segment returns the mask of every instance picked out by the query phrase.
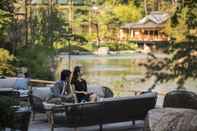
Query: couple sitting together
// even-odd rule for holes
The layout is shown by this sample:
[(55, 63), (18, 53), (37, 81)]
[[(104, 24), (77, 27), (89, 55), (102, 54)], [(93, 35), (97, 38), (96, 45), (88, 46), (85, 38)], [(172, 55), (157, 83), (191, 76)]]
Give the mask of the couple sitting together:
[[(76, 101), (80, 103), (81, 102), (85, 102), (89, 101), (91, 102), (95, 102), (97, 98), (96, 94), (92, 93), (88, 93), (87, 90), (87, 86), (86, 79), (85, 81), (82, 77), (82, 70), (80, 66), (76, 66), (74, 69), (71, 79), (71, 71), (69, 70), (63, 70), (61, 73), (61, 78), (60, 80), (56, 82), (55, 86), (51, 88), (52, 93), (52, 97), (55, 98), (59, 97), (64, 102), (76, 102)], [(75, 98), (76, 95), (77, 101)]]

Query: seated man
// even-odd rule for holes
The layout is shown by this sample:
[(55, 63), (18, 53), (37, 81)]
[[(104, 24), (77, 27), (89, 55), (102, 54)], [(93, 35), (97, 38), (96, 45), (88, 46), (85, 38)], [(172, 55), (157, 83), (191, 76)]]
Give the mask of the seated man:
[(60, 98), (62, 102), (74, 102), (74, 96), (71, 92), (70, 83), (70, 78), (71, 72), (68, 70), (63, 70), (61, 73), (60, 80), (55, 83), (54, 87), (51, 88), (52, 95), (50, 99), (47, 101), (50, 101), (48, 102), (53, 101), (54, 98)]

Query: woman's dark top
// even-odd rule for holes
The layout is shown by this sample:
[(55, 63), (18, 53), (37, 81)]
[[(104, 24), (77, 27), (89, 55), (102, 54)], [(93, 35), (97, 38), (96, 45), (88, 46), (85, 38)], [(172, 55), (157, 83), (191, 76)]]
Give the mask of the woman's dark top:
[[(77, 80), (72, 82), (72, 84), (74, 84), (76, 92), (77, 91), (82, 91), (87, 92), (87, 84), (85, 80), (83, 79), (79, 80)], [(89, 101), (89, 95), (86, 95), (82, 93), (77, 93), (76, 96), (77, 94), (77, 98), (80, 103), (82, 100)]]

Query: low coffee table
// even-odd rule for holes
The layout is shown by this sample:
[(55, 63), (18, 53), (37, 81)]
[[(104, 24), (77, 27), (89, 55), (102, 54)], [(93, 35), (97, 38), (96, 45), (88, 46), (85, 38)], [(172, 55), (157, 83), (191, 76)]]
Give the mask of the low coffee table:
[(49, 126), (51, 130), (52, 131), (54, 131), (54, 124), (55, 126), (54, 115), (56, 113), (65, 113), (67, 107), (71, 106), (72, 105), (74, 104), (72, 103), (65, 103), (57, 104), (45, 102), (43, 102), (44, 108), (46, 111), (47, 116), (49, 124)]

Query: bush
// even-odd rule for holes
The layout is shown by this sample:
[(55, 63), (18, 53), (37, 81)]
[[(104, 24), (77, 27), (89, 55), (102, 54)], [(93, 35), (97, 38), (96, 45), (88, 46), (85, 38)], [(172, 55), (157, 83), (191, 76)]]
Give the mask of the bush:
[(14, 70), (15, 72), (15, 69), (13, 65), (11, 63), (14, 59), (15, 57), (9, 53), (10, 52), (2, 48), (0, 48), (0, 74), (7, 76), (5, 75), (7, 75), (11, 76), (9, 75), (15, 75)]
[(17, 53), (17, 59), (16, 66), (21, 67), (27, 67), (29, 72), (30, 72), (32, 78), (41, 79), (51, 80), (52, 79), (51, 75), (52, 76), (50, 69), (50, 65), (53, 63), (50, 60), (50, 59), (54, 54), (54, 50), (50, 48), (42, 46), (35, 46), (37, 47), (27, 48), (23, 49), (23, 48), (18, 50)]
[(0, 115), (1, 113), (0, 118), (0, 129), (8, 126), (13, 122), (13, 118), (14, 110), (13, 106), (15, 106), (19, 104), (15, 99), (7, 96), (0, 96)]
[[(71, 44), (70, 49), (71, 52), (75, 50), (86, 52), (88, 52), (90, 51), (82, 46), (78, 45), (72, 45)], [(65, 52), (69, 52), (69, 47), (67, 46), (63, 48), (60, 48), (59, 51), (60, 52), (64, 51)]]
[(82, 47), (91, 52), (96, 50), (97, 46), (96, 45), (91, 43), (86, 43), (88, 44), (82, 45)]
[(105, 43), (107, 44), (102, 44), (101, 47), (108, 47), (110, 51), (114, 51), (129, 50), (136, 50), (137, 49), (137, 45), (132, 43), (133, 44), (128, 44), (114, 43)]

